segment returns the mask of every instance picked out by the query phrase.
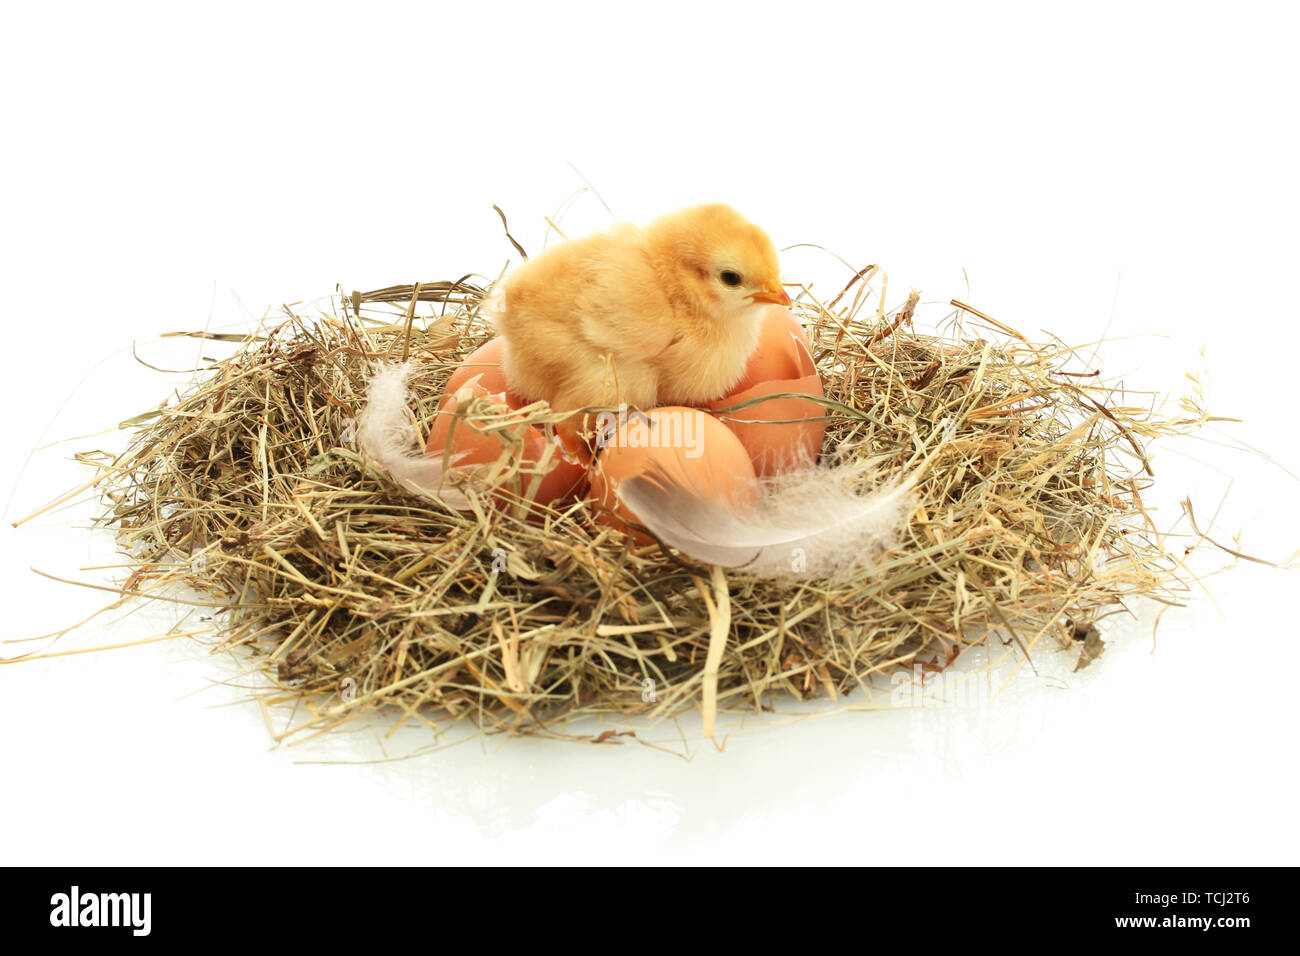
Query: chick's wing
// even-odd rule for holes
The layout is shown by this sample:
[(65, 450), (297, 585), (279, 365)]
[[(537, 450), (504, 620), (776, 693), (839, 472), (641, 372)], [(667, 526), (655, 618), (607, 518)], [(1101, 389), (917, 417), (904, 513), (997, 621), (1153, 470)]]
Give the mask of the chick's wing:
[(572, 306), (576, 329), (584, 341), (597, 351), (627, 360), (649, 361), (669, 346), (676, 336), (671, 311), (640, 243), (640, 230), (624, 230), (607, 237), (611, 240), (583, 262), (581, 281)]

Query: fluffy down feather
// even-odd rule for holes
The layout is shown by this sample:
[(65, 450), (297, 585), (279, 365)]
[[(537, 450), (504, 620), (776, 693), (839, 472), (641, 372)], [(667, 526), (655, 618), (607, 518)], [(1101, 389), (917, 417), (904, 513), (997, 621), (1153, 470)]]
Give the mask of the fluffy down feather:
[(620, 482), (616, 494), (638, 519), (660, 539), (698, 561), (744, 570), (763, 577), (842, 576), (872, 565), (881, 551), (892, 544), (912, 506), (911, 483), (901, 481), (863, 492), (857, 469), (848, 464), (769, 477), (760, 481), (755, 505), (727, 501), (671, 479), (659, 468)]
[[(464, 495), (445, 482), (455, 469), (444, 469), (442, 458), (427, 456), (408, 412), (409, 391), (407, 383), (412, 370), (412, 363), (384, 367), (369, 380), (366, 404), (358, 418), (357, 438), (360, 447), (390, 474), (393, 479), (408, 491), (425, 498), (444, 502), (458, 510), (469, 506)], [(461, 456), (452, 456), (452, 464)]]

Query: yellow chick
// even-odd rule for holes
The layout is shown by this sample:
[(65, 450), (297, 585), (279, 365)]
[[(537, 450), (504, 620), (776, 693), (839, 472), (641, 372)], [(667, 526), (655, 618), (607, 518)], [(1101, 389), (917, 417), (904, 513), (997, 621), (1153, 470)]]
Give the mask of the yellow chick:
[(644, 228), (623, 224), (603, 233), (565, 242), (540, 254), (508, 274), (484, 308), (505, 343), (504, 371), (510, 389), (526, 401), (545, 400), (558, 411), (625, 404), (646, 410), (660, 404), (696, 405), (722, 397), (739, 381), (758, 339), (763, 309), (769, 304), (791, 304), (780, 282), (778, 254), (766, 233), (725, 204), (706, 204), (667, 214)]

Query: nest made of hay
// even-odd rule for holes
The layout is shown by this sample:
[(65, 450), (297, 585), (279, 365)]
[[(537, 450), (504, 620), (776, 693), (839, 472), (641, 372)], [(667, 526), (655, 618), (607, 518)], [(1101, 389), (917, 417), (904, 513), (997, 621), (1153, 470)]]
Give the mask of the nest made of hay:
[[(130, 424), (138, 430), (124, 455), (97, 460), (110, 508), (104, 518), (135, 566), (122, 592), (155, 598), (187, 585), (222, 609), (221, 651), (237, 649), (269, 680), (262, 703), (301, 703), (279, 740), (334, 727), (360, 714), (379, 712), (441, 732), (467, 719), (482, 730), (565, 735), (566, 719), (596, 713), (659, 719), (701, 706), (708, 734), (717, 709), (770, 709), (780, 696), (839, 698), (902, 666), (945, 667), (964, 648), (1000, 635), (1027, 655), (1044, 641), (1084, 644), (1084, 662), (1099, 651), (1093, 622), (1140, 594), (1171, 602), (1185, 584), (1141, 498), (1152, 478), (1143, 446), (1153, 437), (1194, 429), (1208, 418), (1194, 400), (1173, 420), (1129, 404), (1062, 343), (1036, 344), (971, 307), (956, 303), (941, 335), (912, 329), (915, 295), (893, 313), (865, 308), (867, 269), (825, 306), (805, 288), (794, 308), (806, 324), (827, 395), (827, 450), (899, 473), (928, 455), (913, 511), (897, 545), (872, 569), (845, 580), (762, 580), (735, 569), (701, 568), (660, 546), (641, 547), (595, 519), (588, 501), (551, 509), (495, 506), (479, 497), (468, 514), (409, 496), (365, 458), (354, 439), (368, 377), (380, 362), (415, 360), (413, 417), (427, 429), (445, 381), (463, 356), (491, 337), (477, 310), (486, 290), (469, 279), (334, 296), (309, 313), (286, 307), (250, 336), (213, 336), (239, 344), (189, 387)], [(542, 404), (521, 411), (510, 422), (555, 420)], [(489, 405), (466, 412), (489, 427), (500, 412)], [(503, 455), (496, 478), (519, 468)]]

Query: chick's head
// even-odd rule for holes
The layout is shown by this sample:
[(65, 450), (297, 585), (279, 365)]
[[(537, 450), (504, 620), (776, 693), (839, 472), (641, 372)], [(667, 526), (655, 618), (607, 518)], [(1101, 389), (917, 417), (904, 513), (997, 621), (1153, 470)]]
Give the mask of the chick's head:
[(777, 250), (765, 232), (725, 204), (710, 204), (690, 207), (660, 218), (647, 228), (647, 243), (675, 297), (685, 299), (696, 312), (723, 322), (755, 320), (762, 306), (773, 303), (789, 306), (790, 300), (781, 283)]

